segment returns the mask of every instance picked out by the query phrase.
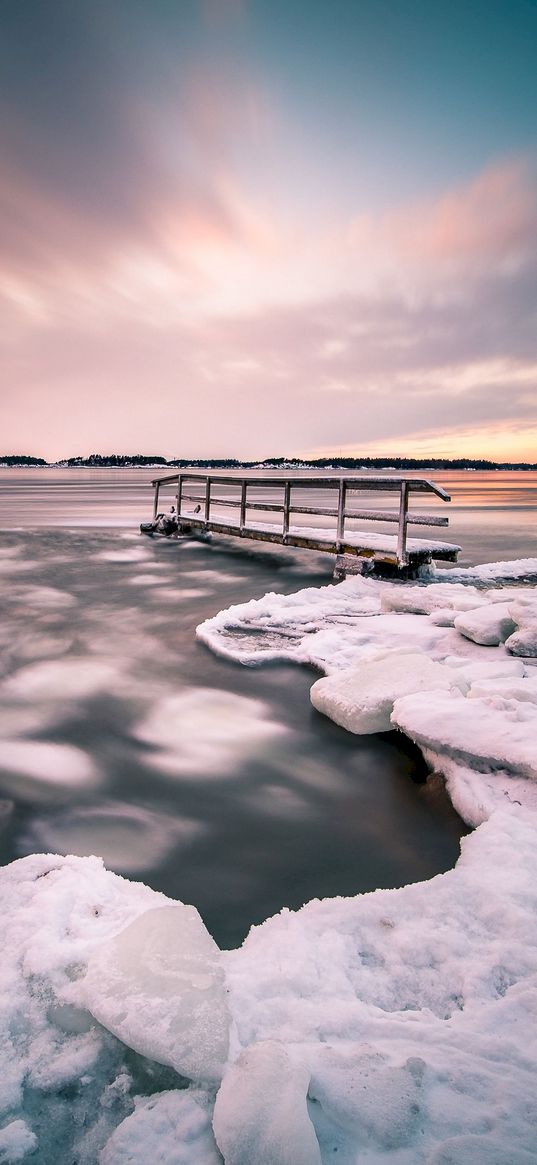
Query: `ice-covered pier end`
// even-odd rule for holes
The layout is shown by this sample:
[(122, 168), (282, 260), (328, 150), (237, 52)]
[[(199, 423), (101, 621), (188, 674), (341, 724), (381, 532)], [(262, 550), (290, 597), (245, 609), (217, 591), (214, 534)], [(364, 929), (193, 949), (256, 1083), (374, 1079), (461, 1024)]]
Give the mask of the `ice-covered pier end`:
[[(437, 502), (450, 502), (450, 496), (439, 486), (425, 478), (384, 475), (358, 474), (344, 477), (296, 474), (292, 477), (229, 474), (225, 475), (194, 472), (183, 472), (154, 480), (154, 520), (163, 505), (174, 504), (179, 531), (209, 532), (313, 550), (336, 555), (345, 569), (345, 559), (368, 562), (377, 570), (388, 570), (403, 576), (414, 573), (423, 565), (435, 560), (456, 561), (460, 547), (433, 539), (408, 537), (408, 525), (446, 527), (449, 518), (439, 510)], [(424, 495), (437, 506), (432, 513), (417, 512), (410, 503), (413, 495)], [(375, 507), (365, 506), (359, 495), (376, 495)], [(383, 533), (386, 524), (396, 526), (396, 533)], [(260, 515), (272, 515), (272, 520), (260, 520)]]

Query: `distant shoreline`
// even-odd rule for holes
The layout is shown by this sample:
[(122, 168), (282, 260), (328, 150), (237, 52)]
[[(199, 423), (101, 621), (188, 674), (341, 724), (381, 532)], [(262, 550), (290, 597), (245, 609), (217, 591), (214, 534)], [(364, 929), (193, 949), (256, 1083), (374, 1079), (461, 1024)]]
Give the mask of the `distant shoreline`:
[(342, 457), (307, 459), (278, 457), (255, 461), (242, 461), (234, 459), (177, 459), (167, 460), (162, 457), (147, 457), (143, 455), (93, 455), (86, 458), (72, 458), (51, 462), (28, 455), (7, 455), (0, 458), (0, 469), (62, 469), (143, 468), (159, 470), (173, 469), (218, 470), (286, 470), (309, 469), (340, 470), (430, 470), (435, 472), (450, 470), (487, 471), (537, 471), (537, 462), (496, 462), (484, 459), (459, 458), (455, 459), (439, 458), (420, 459), (399, 457), (357, 458)]

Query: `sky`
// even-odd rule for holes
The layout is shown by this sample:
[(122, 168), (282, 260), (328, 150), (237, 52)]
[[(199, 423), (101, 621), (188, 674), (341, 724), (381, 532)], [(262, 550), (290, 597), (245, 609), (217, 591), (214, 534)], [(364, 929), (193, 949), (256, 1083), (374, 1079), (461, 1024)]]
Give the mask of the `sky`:
[(478, 457), (537, 461), (537, 0), (171, 0), (0, 0), (0, 268), (1, 454), (22, 453), (53, 459), (99, 452), (145, 453), (188, 458), (352, 455)]

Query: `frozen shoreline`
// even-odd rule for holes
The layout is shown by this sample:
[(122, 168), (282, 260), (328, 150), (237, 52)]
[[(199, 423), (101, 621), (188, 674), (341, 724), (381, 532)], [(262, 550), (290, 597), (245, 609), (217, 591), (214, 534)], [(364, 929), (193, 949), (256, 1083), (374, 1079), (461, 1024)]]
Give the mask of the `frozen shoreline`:
[(537, 560), (527, 560), (517, 568), (503, 564), (447, 576), (443, 571), (418, 588), (358, 579), (289, 596), (270, 595), (221, 613), (201, 626), (198, 634), (212, 649), (247, 664), (282, 658), (313, 664), (327, 675), (314, 685), (316, 705), (355, 731), (370, 731), (375, 717), (386, 717), (416, 740), (431, 764), (444, 774), (454, 803), (478, 829), (464, 841), (458, 866), (431, 881), (349, 898), (314, 900), (295, 913), (285, 910), (252, 930), (239, 951), (219, 952), (195, 910), (109, 872), (94, 858), (27, 857), (0, 871), (3, 905), (3, 1062), (0, 1160), (113, 1165), (155, 1159), (174, 1165), (259, 1165), (325, 1165), (336, 1158), (344, 1164), (391, 1162), (395, 1165), (528, 1165), (536, 1159), (536, 1137), (532, 1116), (537, 1047), (535, 988), (537, 984), (537, 805), (533, 799), (537, 769), (537, 588), (512, 585), (537, 567)]

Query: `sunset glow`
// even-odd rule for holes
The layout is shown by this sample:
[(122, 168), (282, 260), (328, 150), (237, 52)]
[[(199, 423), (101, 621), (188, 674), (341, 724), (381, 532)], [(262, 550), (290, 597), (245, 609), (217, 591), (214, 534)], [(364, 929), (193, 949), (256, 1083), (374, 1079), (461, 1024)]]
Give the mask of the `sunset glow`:
[(2, 304), (2, 453), (25, 452), (51, 459), (90, 452), (135, 451), (187, 457), (298, 455), (305, 452), (537, 459), (537, 8), (523, 0), (482, 4), (366, 1), (286, 5), (255, 0), (236, 3), (95, 2), (22, 4), (5, 0), (0, 48), (3, 140), (0, 297)]

